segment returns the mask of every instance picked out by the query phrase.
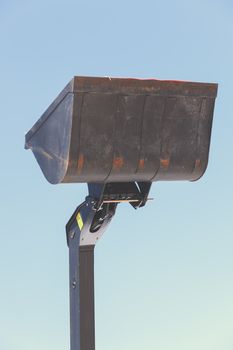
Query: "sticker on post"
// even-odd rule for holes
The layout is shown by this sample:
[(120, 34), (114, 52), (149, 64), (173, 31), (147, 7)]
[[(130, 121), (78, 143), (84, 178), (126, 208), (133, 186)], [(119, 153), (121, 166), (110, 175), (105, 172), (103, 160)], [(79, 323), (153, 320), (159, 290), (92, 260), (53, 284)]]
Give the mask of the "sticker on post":
[(76, 220), (79, 228), (80, 230), (81, 231), (83, 227), (84, 224), (83, 223), (82, 217), (80, 213), (79, 211), (76, 217)]

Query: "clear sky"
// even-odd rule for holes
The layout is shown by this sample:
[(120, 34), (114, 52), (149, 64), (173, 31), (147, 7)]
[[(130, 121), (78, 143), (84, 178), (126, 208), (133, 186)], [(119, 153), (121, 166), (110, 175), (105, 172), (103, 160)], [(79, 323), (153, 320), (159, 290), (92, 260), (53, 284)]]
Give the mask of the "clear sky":
[(46, 182), (31, 152), (24, 150), (24, 135), (70, 79), (75, 75), (104, 76), (148, 77), (220, 83), (215, 111), (209, 165), (206, 175), (197, 183), (178, 182), (153, 184), (151, 195), (155, 200), (136, 212), (128, 205), (121, 205), (110, 227), (96, 247), (95, 273), (96, 291), (96, 350), (198, 350), (233, 350), (233, 224), (232, 219), (233, 199), (232, 180), (233, 120), (232, 116), (233, 4), (231, 0), (110, 1), (0, 0), (0, 36), (1, 54), (0, 58), (1, 134), (1, 169), (0, 302), (0, 350), (60, 350), (69, 349), (68, 250), (66, 246), (64, 226), (75, 208), (85, 197), (87, 190), (85, 184), (53, 186)]

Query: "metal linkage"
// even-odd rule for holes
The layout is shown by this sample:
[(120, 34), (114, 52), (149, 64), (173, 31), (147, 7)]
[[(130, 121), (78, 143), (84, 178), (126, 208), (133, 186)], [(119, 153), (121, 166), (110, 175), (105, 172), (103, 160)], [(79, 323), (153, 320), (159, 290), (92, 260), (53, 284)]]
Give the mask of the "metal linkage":
[[(151, 182), (115, 182), (113, 183), (108, 183), (103, 186), (100, 195), (97, 206), (101, 206), (104, 203), (112, 203), (129, 202), (135, 209), (144, 206), (148, 198), (149, 191), (151, 186)], [(93, 190), (97, 185), (89, 184), (89, 190)]]
[(71, 335), (70, 339), (71, 345), (71, 350), (95, 350), (95, 332), (94, 309), (94, 251), (95, 245), (98, 240), (103, 234), (114, 215), (118, 204), (123, 201), (131, 204), (135, 209), (144, 206), (148, 198), (151, 183), (133, 183), (88, 184), (89, 194), (81, 205), (79, 205), (71, 217), (66, 226), (67, 242), (69, 249), (70, 290), (70, 327)]

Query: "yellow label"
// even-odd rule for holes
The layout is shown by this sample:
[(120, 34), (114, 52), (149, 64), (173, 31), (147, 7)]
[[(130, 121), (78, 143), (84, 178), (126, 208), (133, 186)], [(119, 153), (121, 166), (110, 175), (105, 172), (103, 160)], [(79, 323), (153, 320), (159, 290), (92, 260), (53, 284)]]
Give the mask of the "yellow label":
[(80, 231), (82, 230), (84, 224), (83, 223), (82, 217), (79, 211), (76, 217), (76, 220), (79, 227)]

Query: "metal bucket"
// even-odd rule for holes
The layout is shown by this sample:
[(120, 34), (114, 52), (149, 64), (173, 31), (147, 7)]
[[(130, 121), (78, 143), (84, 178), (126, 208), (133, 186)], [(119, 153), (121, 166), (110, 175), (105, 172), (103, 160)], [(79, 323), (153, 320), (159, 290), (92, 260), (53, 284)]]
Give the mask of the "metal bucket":
[(47, 180), (52, 183), (89, 182), (125, 182), (139, 181), (150, 182), (160, 180), (196, 180), (202, 176), (207, 166), (214, 106), (217, 90), (217, 84), (213, 84), (173, 81), (147, 80), (120, 78), (74, 77), (27, 134), (25, 147), (32, 150)]

